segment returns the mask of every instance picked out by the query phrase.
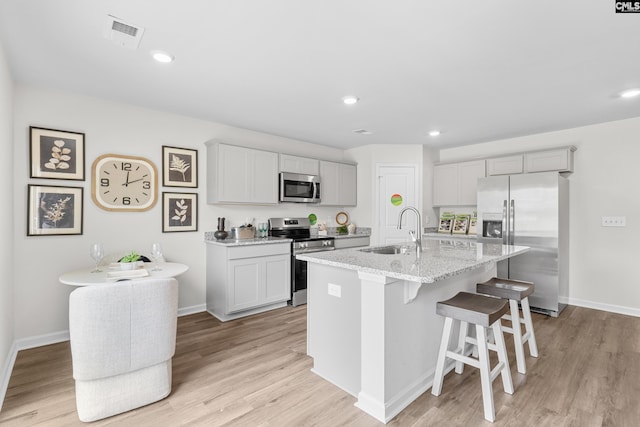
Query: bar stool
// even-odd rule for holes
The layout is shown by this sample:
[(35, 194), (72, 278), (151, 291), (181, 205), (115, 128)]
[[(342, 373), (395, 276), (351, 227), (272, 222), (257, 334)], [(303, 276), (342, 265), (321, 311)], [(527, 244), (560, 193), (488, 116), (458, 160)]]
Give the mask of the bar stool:
[[(459, 374), (463, 373), (464, 363), (480, 369), (480, 373), (485, 419), (491, 422), (495, 421), (495, 410), (493, 397), (492, 382), (497, 376), (501, 375), (504, 391), (512, 395), (514, 391), (500, 319), (508, 311), (509, 307), (506, 300), (467, 292), (460, 292), (449, 300), (437, 302), (436, 313), (446, 318), (432, 387), (432, 393), (435, 397), (440, 395), (445, 373), (445, 363), (448, 358), (456, 360), (455, 372)], [(452, 351), (448, 349), (454, 319), (460, 323), (460, 330), (458, 340), (458, 347)], [(477, 345), (478, 351), (478, 359), (466, 355), (466, 343)], [(496, 351), (498, 355), (498, 364), (491, 370), (488, 349)], [(496, 344), (488, 343), (486, 329), (491, 326)], [(476, 328), (476, 339), (468, 336), (468, 324), (474, 324)]]
[[(518, 372), (522, 374), (526, 374), (526, 368), (524, 348), (524, 344), (528, 341), (530, 355), (533, 357), (538, 357), (538, 351), (533, 326), (528, 298), (534, 291), (534, 284), (530, 282), (496, 278), (492, 278), (486, 282), (477, 284), (476, 289), (478, 293), (508, 299), (510, 307), (510, 315), (502, 316), (506, 320), (510, 320), (512, 327), (504, 325), (502, 327), (503, 332), (511, 333), (514, 337), (514, 342)], [(519, 302), (522, 308), (523, 318), (520, 317), (520, 313), (518, 307)], [(522, 335), (521, 324), (525, 324), (525, 333)]]

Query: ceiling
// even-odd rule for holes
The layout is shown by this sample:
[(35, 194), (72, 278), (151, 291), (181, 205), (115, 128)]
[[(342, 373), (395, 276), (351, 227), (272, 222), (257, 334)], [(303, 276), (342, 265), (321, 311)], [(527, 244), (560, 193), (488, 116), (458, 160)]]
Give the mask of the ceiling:
[[(616, 14), (613, 1), (544, 0), (523, 2), (485, 1), (373, 0), (146, 0), (1, 0), (0, 5), (0, 37), (16, 83), (74, 92), (339, 148), (349, 148), (371, 144), (424, 144), (438, 148), (458, 146), (640, 116), (640, 99), (618, 99), (619, 91), (640, 86), (640, 14)], [(145, 29), (138, 50), (125, 49), (102, 36), (107, 14)], [(177, 58), (170, 64), (155, 63), (148, 52), (154, 49), (165, 49)], [(347, 107), (340, 99), (346, 95), (357, 95), (361, 102)], [(427, 133), (438, 128), (443, 133), (434, 139)], [(355, 134), (358, 129), (367, 129), (372, 135)]]

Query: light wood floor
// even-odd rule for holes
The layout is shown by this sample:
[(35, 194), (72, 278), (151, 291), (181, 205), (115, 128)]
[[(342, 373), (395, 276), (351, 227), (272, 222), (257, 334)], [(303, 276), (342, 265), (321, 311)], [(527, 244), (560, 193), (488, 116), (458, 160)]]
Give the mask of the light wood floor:
[[(305, 355), (306, 308), (286, 308), (223, 324), (205, 312), (179, 318), (176, 355), (173, 361), (173, 390), (169, 397), (155, 404), (91, 424), (97, 426), (232, 426), (376, 426), (383, 425), (353, 406), (357, 399), (311, 373), (312, 360)], [(514, 396), (503, 394), (500, 380), (494, 382), (497, 421), (494, 426), (638, 426), (640, 421), (640, 319), (569, 306), (558, 319), (533, 314), (540, 355), (538, 359), (527, 357), (528, 375), (516, 373), (513, 351), (510, 356), (515, 388)], [(67, 342), (19, 352), (0, 417), (2, 426), (62, 426), (85, 425), (77, 420), (69, 344)], [(479, 378), (477, 369), (467, 368), (462, 376), (451, 373), (445, 378), (443, 393), (437, 398), (426, 392), (388, 424), (394, 426), (489, 426), (483, 417)]]

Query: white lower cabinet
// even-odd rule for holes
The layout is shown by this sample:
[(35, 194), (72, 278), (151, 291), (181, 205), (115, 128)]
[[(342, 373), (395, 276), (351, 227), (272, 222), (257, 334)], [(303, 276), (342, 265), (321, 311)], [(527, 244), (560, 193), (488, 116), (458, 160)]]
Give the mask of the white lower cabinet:
[(219, 319), (225, 321), (285, 306), (290, 298), (291, 257), (290, 252), (290, 243), (231, 246), (209, 243), (207, 247), (207, 311)]

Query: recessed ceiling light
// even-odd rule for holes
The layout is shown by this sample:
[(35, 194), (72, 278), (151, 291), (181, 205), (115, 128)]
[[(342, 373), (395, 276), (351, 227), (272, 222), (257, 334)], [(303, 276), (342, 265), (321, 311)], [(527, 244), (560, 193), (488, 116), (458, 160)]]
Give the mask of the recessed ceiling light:
[(437, 130), (434, 130), (429, 132), (429, 136), (434, 137), (438, 136), (442, 133), (441, 132)]
[(355, 96), (349, 95), (351, 96), (346, 96), (342, 98), (343, 103), (347, 105), (352, 105), (358, 102), (359, 100), (359, 98)]
[(161, 63), (170, 63), (174, 61), (175, 57), (172, 55), (164, 51), (156, 50), (155, 51), (151, 51), (151, 54), (154, 60)]
[(640, 95), (640, 88), (633, 88), (635, 89), (630, 89), (622, 92), (620, 93), (620, 97), (625, 98), (632, 98)]

